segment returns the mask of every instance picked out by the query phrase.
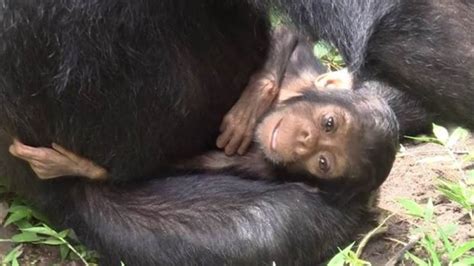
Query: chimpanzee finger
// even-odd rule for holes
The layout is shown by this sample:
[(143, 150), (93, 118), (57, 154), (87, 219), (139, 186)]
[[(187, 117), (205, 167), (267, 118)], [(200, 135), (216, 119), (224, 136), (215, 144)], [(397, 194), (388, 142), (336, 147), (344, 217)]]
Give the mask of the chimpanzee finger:
[(240, 155), (244, 155), (247, 151), (251, 143), (253, 138), (253, 134), (250, 133), (250, 134), (245, 135), (245, 136), (237, 152)]
[(21, 159), (26, 160), (31, 160), (33, 159), (42, 160), (46, 157), (46, 153), (40, 148), (36, 148), (28, 146), (25, 145), (19, 142), (14, 142), (9, 148), (9, 152), (13, 155)]
[(77, 163), (77, 162), (81, 160), (81, 158), (77, 155), (61, 146), (55, 143), (52, 143), (52, 148), (60, 154)]
[(234, 133), (232, 136), (232, 137), (225, 147), (224, 151), (226, 155), (234, 155), (238, 149), (243, 140), (244, 134), (240, 132), (236, 131), (234, 131)]
[(225, 131), (220, 134), (217, 139), (216, 142), (217, 147), (221, 149), (225, 147), (229, 142), (230, 141), (233, 134), (234, 130), (228, 126), (225, 130)]
[(20, 157), (16, 151), (16, 149), (15, 144), (14, 146), (13, 144), (9, 146), (9, 150), (10, 154), (11, 154), (16, 157)]
[(46, 180), (58, 177), (61, 175), (54, 174), (47, 170), (43, 168), (32, 166), (30, 163), (30, 165), (32, 169), (39, 179)]

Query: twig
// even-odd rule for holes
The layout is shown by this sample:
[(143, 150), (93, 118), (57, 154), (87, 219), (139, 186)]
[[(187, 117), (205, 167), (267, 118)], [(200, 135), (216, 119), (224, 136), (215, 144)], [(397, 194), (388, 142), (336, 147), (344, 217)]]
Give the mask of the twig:
[(384, 265), (387, 266), (394, 266), (399, 262), (401, 261), (406, 252), (412, 249), (416, 243), (418, 243), (422, 237), (423, 236), (419, 235), (410, 240), (408, 244), (407, 244), (391, 259)]
[(389, 219), (395, 215), (395, 213), (392, 213), (392, 214), (385, 218), (377, 227), (372, 230), (367, 234), (364, 237), (361, 241), (356, 251), (356, 256), (357, 258), (360, 257), (360, 256), (368, 242), (372, 237), (381, 233), (385, 232), (385, 229), (382, 229), (382, 228)]
[(390, 241), (391, 241), (399, 245), (403, 246), (407, 245), (407, 243), (397, 239), (388, 237), (383, 238)]

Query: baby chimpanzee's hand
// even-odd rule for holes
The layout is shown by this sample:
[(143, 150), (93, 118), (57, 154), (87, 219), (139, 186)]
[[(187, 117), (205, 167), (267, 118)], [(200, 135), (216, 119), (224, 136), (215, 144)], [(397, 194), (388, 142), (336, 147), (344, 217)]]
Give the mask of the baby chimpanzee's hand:
[(221, 134), (218, 138), (216, 143), (218, 147), (223, 149), (227, 155), (232, 155), (236, 152), (241, 155), (245, 154), (252, 141), (257, 120), (271, 107), (278, 94), (279, 89), (277, 84), (276, 77), (273, 73), (267, 71), (263, 71), (252, 76), (246, 88), (237, 102), (225, 116), (220, 127)]
[(69, 151), (57, 144), (53, 143), (52, 148), (36, 147), (28, 146), (15, 139), (9, 150), (11, 154), (28, 162), (34, 171), (40, 179), (50, 179), (63, 176), (77, 176), (86, 177), (93, 180), (103, 180), (107, 178), (107, 173), (105, 169), (84, 158), (81, 157)]

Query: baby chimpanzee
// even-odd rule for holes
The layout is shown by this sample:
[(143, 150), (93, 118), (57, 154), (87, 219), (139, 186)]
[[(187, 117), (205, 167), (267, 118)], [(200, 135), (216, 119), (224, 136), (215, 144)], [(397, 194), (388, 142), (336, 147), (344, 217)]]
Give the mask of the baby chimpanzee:
[[(252, 77), (242, 96), (226, 116), (221, 127), (221, 134), (217, 141), (217, 146), (225, 149), (225, 152), (213, 151), (185, 161), (176, 162), (176, 172), (186, 171), (223, 172), (249, 178), (263, 178), (288, 181), (299, 181), (315, 185), (319, 188), (330, 191), (333, 196), (341, 195), (347, 200), (357, 193), (371, 190), (385, 180), (389, 173), (398, 147), (398, 124), (394, 113), (384, 100), (375, 94), (357, 92), (350, 90), (340, 90), (326, 89), (333, 87), (350, 86), (350, 76), (339, 74), (320, 77), (326, 71), (322, 64), (315, 58), (308, 42), (284, 28), (275, 30), (273, 45), (264, 68)], [(45, 179), (61, 176), (80, 176), (95, 180), (107, 180), (107, 171), (94, 163), (75, 154), (56, 144), (49, 148), (34, 148), (15, 141), (10, 150), (13, 155), (28, 161), (39, 177)], [(255, 145), (244, 155), (253, 138)], [(227, 156), (237, 151), (244, 156)], [(319, 89), (317, 84), (324, 84)]]

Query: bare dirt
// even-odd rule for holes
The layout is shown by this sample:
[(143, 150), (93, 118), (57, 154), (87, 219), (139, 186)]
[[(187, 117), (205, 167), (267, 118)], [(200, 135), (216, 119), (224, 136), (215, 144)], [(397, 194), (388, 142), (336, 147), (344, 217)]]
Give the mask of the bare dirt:
[[(397, 200), (401, 198), (408, 198), (413, 199), (420, 203), (425, 203), (431, 197), (435, 207), (435, 213), (440, 224), (455, 223), (459, 225), (457, 234), (454, 238), (455, 241), (464, 241), (474, 238), (474, 230), (470, 220), (463, 214), (461, 208), (440, 195), (435, 189), (436, 179), (440, 175), (454, 180), (459, 177), (459, 171), (454, 165), (452, 160), (441, 145), (429, 144), (405, 145), (405, 150), (399, 154), (388, 180), (382, 186), (379, 206), (384, 212), (397, 214), (387, 221), (387, 231), (370, 240), (363, 253), (362, 258), (370, 262), (374, 265), (384, 265), (391, 259), (404, 247), (399, 241), (406, 243), (409, 241), (410, 230), (413, 226), (414, 220), (403, 215), (403, 211)], [(53, 247), (43, 246), (25, 245), (20, 265), (50, 265), (54, 264), (67, 265), (81, 265), (76, 262), (61, 262), (58, 250)], [(455, 149), (460, 160), (466, 151), (474, 151), (474, 136), (458, 144)], [(11, 227), (4, 228), (0, 226), (0, 238), (7, 239), (15, 233), (15, 229)], [(9, 243), (0, 243), (0, 256), (4, 256), (13, 246)], [(4, 202), (0, 202), (0, 220), (5, 217), (8, 207)], [(403, 261), (400, 265), (413, 265), (409, 262)], [(472, 169), (474, 164), (463, 166), (468, 169)]]

